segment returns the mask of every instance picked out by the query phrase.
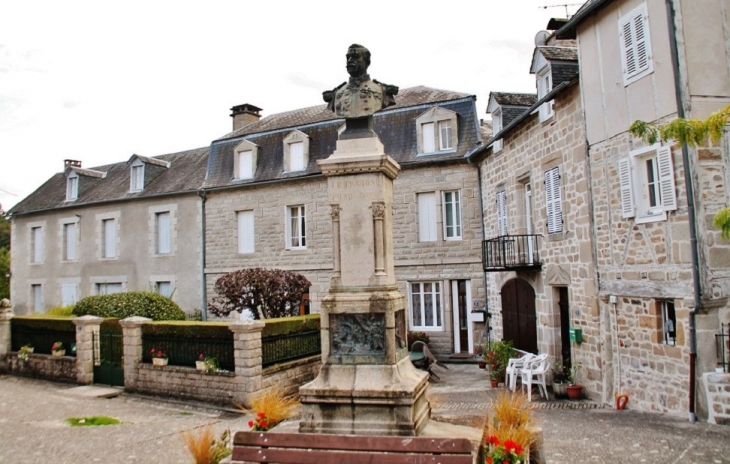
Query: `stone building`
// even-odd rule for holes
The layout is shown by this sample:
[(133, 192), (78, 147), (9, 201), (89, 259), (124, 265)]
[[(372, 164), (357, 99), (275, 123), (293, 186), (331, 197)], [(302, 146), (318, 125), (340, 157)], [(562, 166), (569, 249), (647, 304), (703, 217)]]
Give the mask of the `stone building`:
[[(411, 330), (429, 332), (436, 353), (470, 352), (481, 339), (484, 326), (483, 322), (472, 322), (483, 313), (471, 313), (475, 302), (483, 308), (483, 289), (480, 256), (481, 234), (477, 171), (466, 162), (464, 155), (480, 141), (474, 96), (422, 87), (401, 89), (396, 105), (374, 114), (374, 127), (387, 153), (400, 164), (402, 170), (394, 181), (394, 264), (400, 291), (407, 296), (409, 307), (409, 326)], [(331, 155), (344, 122), (323, 105), (272, 115), (259, 120), (249, 104), (237, 107), (251, 119), (239, 128), (234, 118), (234, 131), (211, 144), (207, 177), (204, 183), (206, 220), (206, 253), (205, 270), (208, 298), (212, 297), (215, 280), (229, 271), (251, 267), (272, 267), (296, 271), (306, 276), (312, 283), (308, 297), (311, 312), (319, 312), (322, 299), (327, 293), (333, 268), (332, 245), (332, 222), (327, 193), (327, 181), (316, 162)]]
[(15, 314), (21, 315), (44, 311), (55, 306), (72, 304), (85, 296), (137, 290), (153, 290), (170, 297), (188, 311), (202, 307), (201, 252), (201, 201), (196, 191), (204, 179), (208, 154), (207, 147), (153, 158), (133, 155), (128, 161), (89, 169), (82, 168), (80, 161), (66, 160), (63, 172), (55, 175), (9, 211), (12, 222), (11, 292)]

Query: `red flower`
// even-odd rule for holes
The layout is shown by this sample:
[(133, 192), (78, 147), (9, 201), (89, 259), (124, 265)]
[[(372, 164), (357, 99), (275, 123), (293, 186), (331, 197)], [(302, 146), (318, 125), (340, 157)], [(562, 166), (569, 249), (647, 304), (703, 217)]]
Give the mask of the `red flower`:
[(253, 421), (249, 421), (248, 424), (249, 427), (253, 427), (254, 426), (254, 422)]
[(265, 413), (263, 412), (259, 412), (257, 415), (258, 418), (263, 419), (266, 417)]
[(202, 353), (199, 354), (199, 359), (202, 360), (204, 360), (204, 354)]
[(510, 464), (508, 460), (503, 460), (502, 464)]
[(486, 463), (489, 464), (493, 464), (493, 458), (491, 457), (487, 457), (486, 459)]
[(504, 444), (505, 449), (508, 453), (513, 451), (515, 455), (520, 455), (523, 451), (523, 447), (519, 444), (512, 440), (506, 440)]
[(499, 439), (494, 435), (487, 437), (486, 442), (489, 444), (495, 445), (495, 446), (499, 445)]
[(260, 424), (261, 427), (263, 428), (267, 428), (268, 425), (266, 421), (262, 421)]

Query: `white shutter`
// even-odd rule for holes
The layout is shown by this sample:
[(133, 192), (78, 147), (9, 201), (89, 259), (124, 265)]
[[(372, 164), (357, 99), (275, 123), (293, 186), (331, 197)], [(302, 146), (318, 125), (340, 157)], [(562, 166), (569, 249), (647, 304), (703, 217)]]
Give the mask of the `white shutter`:
[(558, 166), (545, 172), (546, 201), (547, 215), (547, 224), (548, 234), (555, 233), (559, 233), (563, 231), (562, 209), (561, 180)]
[(64, 224), (65, 232), (66, 260), (76, 260), (76, 224), (74, 223)]
[(65, 283), (61, 285), (62, 297), (62, 306), (76, 305), (77, 300), (77, 289), (76, 284), (70, 283)]
[(290, 144), (290, 171), (301, 171), (305, 169), (304, 162), (304, 146), (303, 142), (296, 142)]
[(436, 229), (437, 225), (436, 210), (436, 193), (423, 193), (418, 195), (418, 213), (419, 235), (419, 242), (428, 242), (437, 240), (437, 236)]
[[(495, 135), (502, 130), (502, 113), (500, 110), (499, 112), (495, 111), (492, 115), (493, 127), (493, 134)], [(493, 146), (493, 152), (498, 152), (502, 150), (502, 138), (493, 143), (492, 148)]]
[(42, 291), (42, 286), (39, 284), (33, 284), (31, 286), (33, 298), (33, 307), (35, 312), (39, 312), (43, 310)]
[(498, 235), (503, 236), (508, 234), (507, 218), (506, 193), (504, 190), (497, 192), (497, 202), (498, 224)]
[(241, 211), (237, 213), (238, 217), (238, 253), (254, 253), (254, 218), (253, 211)]
[(32, 233), (33, 246), (32, 255), (32, 262), (37, 263), (42, 262), (43, 254), (43, 242), (42, 227), (35, 227), (31, 229)]
[(116, 256), (116, 221), (113, 219), (108, 219), (103, 221), (104, 245), (104, 258), (112, 258)]
[(651, 72), (653, 68), (651, 57), (651, 44), (645, 4), (643, 4), (624, 15), (619, 21), (619, 30), (620, 44), (623, 64), (624, 84), (627, 85), (642, 76), (647, 72)]
[(253, 163), (252, 150), (245, 151), (239, 152), (239, 172), (238, 179), (249, 179), (253, 177)]
[(158, 244), (158, 248), (157, 252), (160, 254), (167, 254), (171, 252), (171, 241), (170, 218), (170, 212), (164, 212), (156, 214), (157, 220)]
[(621, 202), (622, 218), (631, 218), (635, 216), (635, 205), (633, 195), (632, 181), (631, 164), (629, 157), (626, 157), (619, 160), (618, 166), (618, 170), (620, 186)]
[(436, 151), (435, 142), (434, 123), (426, 123), (422, 125), (422, 141), (423, 153), (431, 153)]
[(677, 202), (675, 190), (674, 172), (672, 159), (671, 148), (668, 146), (662, 146), (657, 151), (657, 162), (659, 174), (662, 207), (664, 211), (673, 211), (677, 209)]

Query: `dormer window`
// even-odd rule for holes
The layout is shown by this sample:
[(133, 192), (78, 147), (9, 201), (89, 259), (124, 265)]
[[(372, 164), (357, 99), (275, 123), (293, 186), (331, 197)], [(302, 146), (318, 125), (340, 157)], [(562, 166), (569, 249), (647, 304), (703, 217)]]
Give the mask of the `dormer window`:
[[(496, 109), (491, 113), (492, 117), (492, 130), (495, 135), (499, 133), (503, 128), (502, 113), (502, 109)], [(502, 150), (502, 138), (494, 142), (492, 146), (495, 153)]]
[(234, 150), (234, 178), (240, 180), (253, 179), (256, 171), (258, 146), (248, 140), (244, 140), (236, 146)]
[(293, 131), (283, 139), (284, 147), (283, 146), (284, 155), (284, 171), (289, 172), (297, 172), (306, 170), (309, 163), (309, 136), (301, 131)]
[(133, 163), (131, 167), (130, 178), (130, 192), (138, 192), (143, 190), (144, 186), (144, 165), (145, 164), (138, 160)]
[(79, 179), (77, 174), (73, 173), (67, 177), (66, 196), (66, 201), (75, 201), (78, 197), (78, 193)]
[(457, 113), (440, 107), (433, 107), (421, 115), (416, 119), (418, 140), (418, 154), (431, 154), (455, 150), (458, 144), (458, 138)]
[[(541, 70), (537, 75), (537, 82), (538, 100), (543, 98), (553, 89), (551, 70), (549, 66)], [(553, 101), (551, 100), (542, 104), (539, 109), (539, 117), (540, 121), (545, 121), (554, 115), (553, 105)]]

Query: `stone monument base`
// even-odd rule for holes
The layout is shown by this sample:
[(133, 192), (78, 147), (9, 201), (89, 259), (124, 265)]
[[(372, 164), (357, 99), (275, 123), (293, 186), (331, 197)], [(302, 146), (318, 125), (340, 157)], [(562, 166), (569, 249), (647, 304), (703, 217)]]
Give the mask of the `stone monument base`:
[(408, 355), (395, 364), (389, 365), (358, 364), (348, 365), (324, 364), (318, 377), (312, 382), (300, 388), (302, 415), (299, 428), (301, 433), (315, 433), (365, 435), (419, 436), (429, 419), (430, 409), (425, 393), (428, 382), (428, 373), (414, 368)]

